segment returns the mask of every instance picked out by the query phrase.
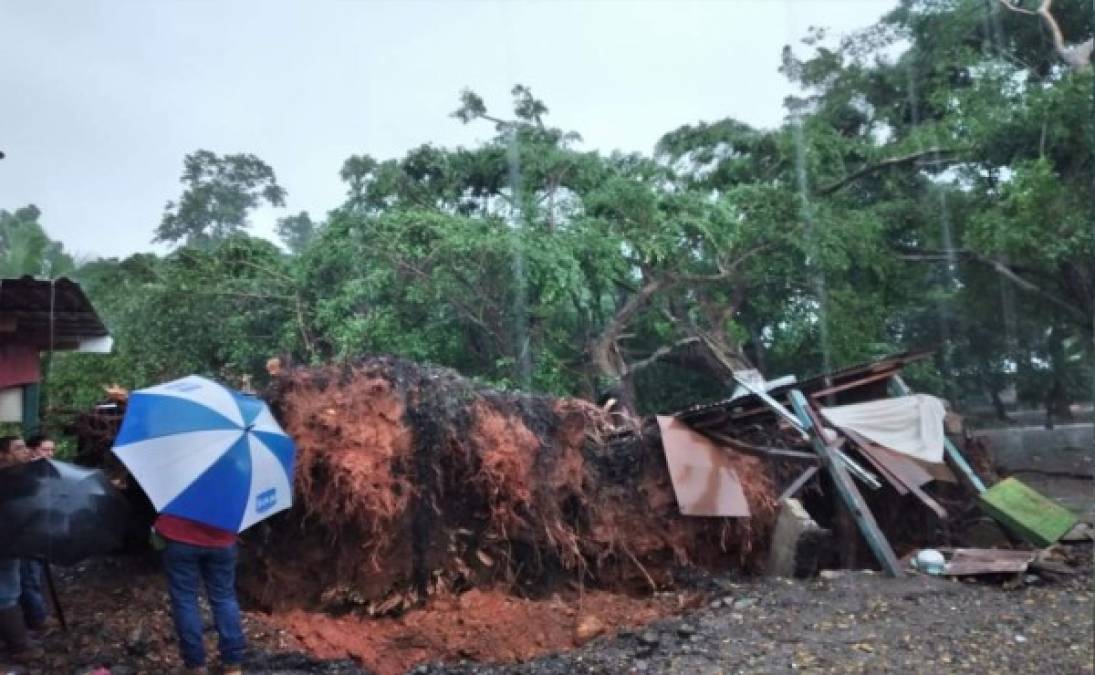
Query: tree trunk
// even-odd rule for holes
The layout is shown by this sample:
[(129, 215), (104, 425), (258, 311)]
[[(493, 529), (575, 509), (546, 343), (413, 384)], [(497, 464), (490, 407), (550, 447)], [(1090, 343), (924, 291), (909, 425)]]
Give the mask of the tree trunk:
[(1000, 396), (999, 391), (994, 388), (990, 388), (990, 395), (997, 419), (1006, 422), (1010, 422), (1012, 421)]
[(1065, 395), (1064, 388), (1059, 379), (1054, 379), (1053, 384), (1048, 393), (1045, 400), (1046, 420), (1045, 425), (1047, 429), (1053, 429), (1055, 421), (1069, 422), (1073, 421), (1071, 410), (1069, 403)]

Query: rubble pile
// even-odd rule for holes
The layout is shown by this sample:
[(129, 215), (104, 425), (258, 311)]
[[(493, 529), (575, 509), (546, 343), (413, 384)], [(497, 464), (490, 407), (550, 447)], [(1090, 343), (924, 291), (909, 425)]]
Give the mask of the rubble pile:
[(775, 488), (763, 459), (735, 454), (732, 458), (753, 517), (744, 519), (692, 518), (680, 516), (655, 425), (618, 427), (607, 413), (585, 401), (497, 392), (446, 370), (389, 357), (371, 357), (353, 364), (289, 369), (278, 374), (267, 397), (286, 430), (297, 441), (296, 508), (249, 533), (246, 591), (265, 607), (396, 613), (429, 597), (500, 583), (522, 594), (535, 596), (563, 584), (640, 589), (670, 584), (677, 569), (695, 566), (757, 568), (766, 553), (766, 542), (775, 517)]

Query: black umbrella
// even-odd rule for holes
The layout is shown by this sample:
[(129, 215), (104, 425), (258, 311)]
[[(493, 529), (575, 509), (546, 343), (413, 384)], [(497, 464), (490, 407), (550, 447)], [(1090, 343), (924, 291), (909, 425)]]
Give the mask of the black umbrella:
[(38, 558), (64, 565), (70, 565), (97, 554), (108, 553), (120, 548), (129, 525), (130, 513), (128, 503), (101, 472), (54, 460), (41, 459), (0, 470), (0, 556), (25, 558)]

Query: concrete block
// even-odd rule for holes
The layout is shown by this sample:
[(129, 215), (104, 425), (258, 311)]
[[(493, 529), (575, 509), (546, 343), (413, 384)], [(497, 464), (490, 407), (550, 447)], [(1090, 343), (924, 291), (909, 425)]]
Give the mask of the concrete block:
[(772, 535), (766, 572), (769, 576), (792, 577), (810, 577), (816, 573), (820, 559), (832, 544), (832, 536), (830, 531), (821, 527), (812, 519), (799, 500), (791, 498), (780, 501), (780, 512)]

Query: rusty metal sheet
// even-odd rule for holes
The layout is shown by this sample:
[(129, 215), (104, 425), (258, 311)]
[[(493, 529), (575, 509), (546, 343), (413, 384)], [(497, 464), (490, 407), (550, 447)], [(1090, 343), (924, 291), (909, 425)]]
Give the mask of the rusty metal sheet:
[(873, 442), (850, 429), (842, 428), (841, 431), (847, 435), (856, 443), (865, 454), (869, 454), (873, 460), (885, 467), (886, 471), (894, 476), (904, 484), (911, 487), (920, 487), (933, 480), (933, 476), (921, 466), (911, 459), (891, 449)]
[(954, 549), (950, 559), (944, 567), (944, 574), (950, 576), (956, 576), (998, 573), (1016, 573), (1026, 571), (1028, 567), (1035, 559), (1035, 552), (998, 549)]
[(935, 464), (911, 458), (907, 458), (912, 462), (918, 465), (928, 473), (937, 481), (958, 484), (958, 479), (947, 464)]
[(889, 470), (886, 465), (876, 459), (873, 454), (866, 450), (860, 444), (855, 444), (863, 456), (884, 479), (902, 496), (908, 494), (909, 490), (907, 486)]
[(870, 441), (850, 429), (841, 429), (856, 445), (860, 451), (891, 484), (899, 494), (904, 495), (911, 491), (920, 501), (942, 519), (947, 519), (948, 515), (945, 509), (921, 488), (935, 478), (918, 462), (886, 447)]
[(692, 516), (746, 517), (751, 515), (739, 478), (733, 469), (726, 450), (720, 448), (707, 438), (693, 430), (673, 416), (658, 416), (657, 420), (661, 431), (662, 444), (675, 494), (682, 514)]

